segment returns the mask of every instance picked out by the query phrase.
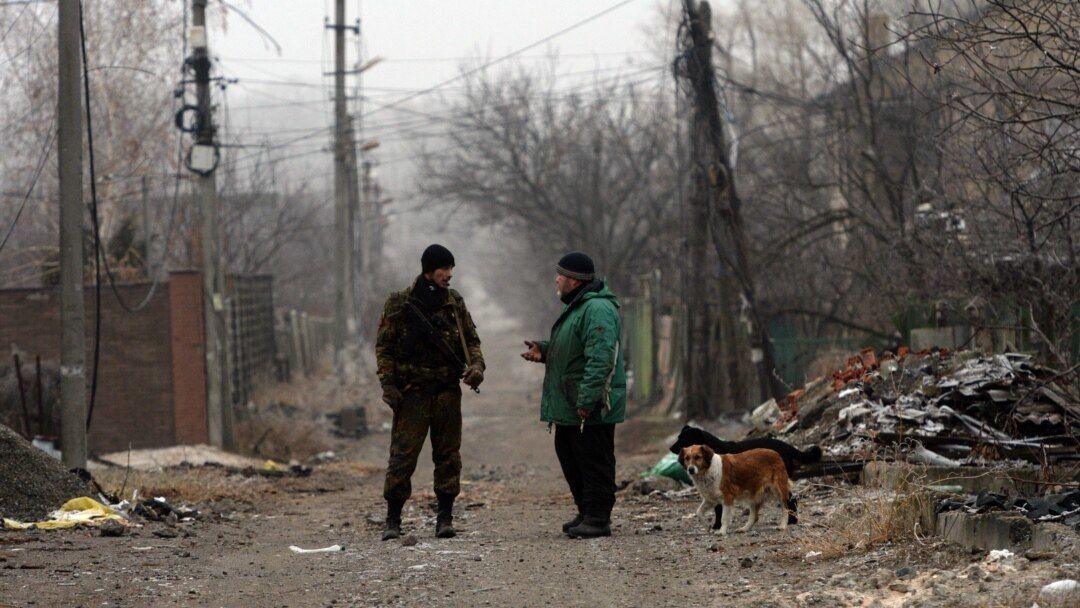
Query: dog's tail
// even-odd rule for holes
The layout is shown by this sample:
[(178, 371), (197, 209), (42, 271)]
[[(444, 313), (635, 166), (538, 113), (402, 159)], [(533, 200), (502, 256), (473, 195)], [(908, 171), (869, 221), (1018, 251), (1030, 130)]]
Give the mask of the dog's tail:
[(793, 450), (795, 454), (795, 459), (804, 464), (809, 464), (817, 462), (821, 459), (823, 454), (822, 449), (818, 446), (814, 445), (804, 451), (796, 450), (798, 449)]

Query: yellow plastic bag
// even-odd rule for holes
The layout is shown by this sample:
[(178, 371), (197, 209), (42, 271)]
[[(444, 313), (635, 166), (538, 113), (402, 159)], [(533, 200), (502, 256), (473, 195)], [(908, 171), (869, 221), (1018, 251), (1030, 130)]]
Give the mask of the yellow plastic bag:
[(281, 464), (276, 462), (272, 460), (267, 460), (264, 462), (263, 469), (264, 471), (279, 472), (289, 472), (290, 468), (286, 465)]
[(58, 510), (50, 514), (51, 519), (32, 523), (24, 523), (6, 518), (3, 519), (3, 528), (10, 530), (25, 530), (33, 528), (42, 529), (66, 529), (82, 525), (89, 526), (98, 526), (108, 520), (114, 520), (127, 525), (127, 520), (115, 510), (89, 497), (79, 497), (68, 501)]

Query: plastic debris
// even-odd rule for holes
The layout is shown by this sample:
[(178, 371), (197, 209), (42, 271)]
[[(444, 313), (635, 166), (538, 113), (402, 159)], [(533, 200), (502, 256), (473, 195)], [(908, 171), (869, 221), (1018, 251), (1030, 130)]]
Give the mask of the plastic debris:
[(80, 526), (96, 527), (110, 520), (126, 525), (127, 521), (119, 512), (89, 497), (79, 497), (68, 501), (59, 509), (49, 514), (50, 519), (43, 521), (28, 523), (19, 522), (15, 520), (3, 518), (3, 527), (8, 530), (51, 529), (65, 529)]
[(289, 466), (278, 463), (272, 460), (266, 460), (263, 464), (263, 470), (266, 471), (276, 472), (280, 472), (284, 473), (289, 471)]
[(323, 553), (344, 552), (344, 547), (340, 545), (336, 544), (331, 546), (315, 549), (304, 549), (295, 545), (288, 547), (293, 553), (302, 554)]
[(991, 550), (985, 560), (992, 563), (1011, 559), (1016, 556), (1014, 553), (1006, 549), (999, 550)]
[(678, 456), (672, 453), (668, 452), (650, 469), (642, 473), (640, 477), (649, 477), (658, 476), (667, 477), (688, 485), (692, 483), (691, 479), (682, 466), (678, 463)]

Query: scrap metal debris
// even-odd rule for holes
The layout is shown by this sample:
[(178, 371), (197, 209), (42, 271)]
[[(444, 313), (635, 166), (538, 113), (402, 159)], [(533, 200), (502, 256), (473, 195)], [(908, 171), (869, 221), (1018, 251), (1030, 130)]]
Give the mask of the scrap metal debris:
[(1080, 490), (1040, 497), (1012, 497), (999, 493), (984, 491), (978, 494), (964, 498), (947, 498), (940, 501), (937, 506), (937, 512), (962, 511), (969, 513), (984, 513), (992, 511), (1014, 511), (1036, 522), (1059, 522), (1080, 531)]
[(911, 461), (948, 466), (972, 462), (1018, 459), (1051, 464), (1065, 460), (1080, 460), (1080, 399), (1066, 380), (1066, 375), (1036, 364), (1030, 355), (1015, 353), (984, 355), (972, 351), (954, 352), (938, 349), (913, 354), (902, 347), (895, 355), (887, 352), (879, 356), (869, 348), (850, 358), (845, 367), (794, 392), (773, 406), (767, 402), (754, 414), (759, 417), (772, 411), (771, 428), (779, 433), (800, 436), (795, 442), (825, 445), (827, 454), (836, 457), (856, 457), (880, 446), (901, 446)]

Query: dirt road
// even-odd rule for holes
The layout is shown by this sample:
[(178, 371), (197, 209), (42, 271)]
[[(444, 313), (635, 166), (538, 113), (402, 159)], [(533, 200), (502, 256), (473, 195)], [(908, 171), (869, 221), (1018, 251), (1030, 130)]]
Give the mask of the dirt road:
[[(798, 530), (782, 534), (774, 528), (777, 511), (768, 511), (756, 531), (721, 540), (707, 533), (701, 523), (684, 517), (697, 505), (692, 497), (641, 496), (622, 491), (614, 515), (613, 538), (571, 541), (562, 534), (559, 525), (573, 514), (572, 504), (561, 479), (546, 428), (536, 420), (540, 368), (495, 356), (482, 395), (465, 394), (464, 485), (457, 521), (461, 533), (453, 540), (434, 539), (430, 463), (426, 450), (405, 515), (405, 529), (416, 537), (416, 545), (378, 541), (383, 512), (381, 472), (354, 463), (384, 464), (387, 436), (384, 431), (345, 446), (345, 461), (320, 467), (308, 478), (275, 480), (272, 491), (250, 506), (225, 502), (210, 506), (198, 521), (172, 529), (154, 522), (123, 538), (104, 538), (91, 531), (0, 533), (0, 606), (591, 606), (852, 606), (1031, 605), (1032, 593), (1066, 566), (1052, 561), (1019, 564), (1031, 579), (1023, 585), (990, 568), (969, 568), (983, 558), (933, 543), (896, 546), (821, 562), (806, 562), (793, 546)], [(616, 438), (620, 454), (619, 479), (630, 479), (657, 456), (664, 437), (677, 429), (676, 421), (634, 421), (620, 427)], [(805, 492), (801, 510), (809, 522), (830, 508), (828, 492)], [(343, 544), (341, 553), (293, 554), (289, 545), (314, 548)]]

